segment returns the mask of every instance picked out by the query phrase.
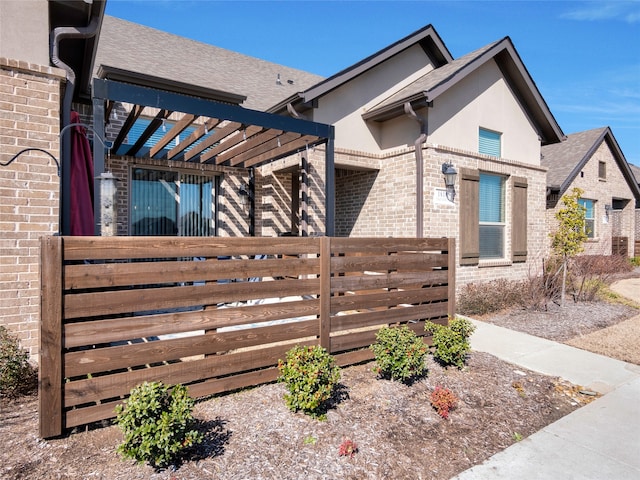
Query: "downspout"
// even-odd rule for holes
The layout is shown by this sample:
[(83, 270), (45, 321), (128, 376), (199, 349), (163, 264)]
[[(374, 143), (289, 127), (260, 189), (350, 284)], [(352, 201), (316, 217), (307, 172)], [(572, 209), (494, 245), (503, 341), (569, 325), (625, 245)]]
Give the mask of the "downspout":
[(416, 159), (416, 238), (423, 238), (424, 232), (424, 204), (423, 179), (424, 163), (422, 149), (422, 144), (426, 143), (428, 128), (428, 108), (426, 117), (424, 120), (417, 115), (408, 101), (404, 105), (404, 110), (405, 114), (416, 121), (420, 126), (420, 134), (414, 142), (415, 155)]
[[(57, 67), (65, 70), (67, 81), (63, 98), (61, 112), (62, 119), (60, 131), (64, 134), (64, 128), (69, 125), (76, 80), (76, 74), (71, 67), (63, 62), (59, 57), (59, 44), (62, 39), (83, 39), (90, 38), (96, 35), (99, 25), (99, 15), (93, 15), (87, 27), (58, 27), (53, 30), (50, 35), (51, 62)], [(70, 235), (70, 193), (71, 183), (70, 179), (71, 151), (71, 136), (62, 134), (60, 140), (60, 156), (62, 173), (60, 182), (59, 231), (64, 235)]]

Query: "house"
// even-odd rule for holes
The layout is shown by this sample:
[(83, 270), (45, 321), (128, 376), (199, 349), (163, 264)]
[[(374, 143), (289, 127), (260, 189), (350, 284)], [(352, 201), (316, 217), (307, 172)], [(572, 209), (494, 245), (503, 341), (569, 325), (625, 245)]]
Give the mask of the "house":
[(549, 231), (553, 231), (556, 224), (555, 214), (562, 205), (559, 201), (562, 196), (577, 187), (583, 191), (581, 203), (586, 209), (586, 223), (588, 240), (585, 245), (585, 253), (605, 255), (618, 254), (633, 256), (633, 247), (636, 236), (636, 206), (640, 199), (640, 190), (631, 168), (624, 156), (610, 128), (603, 127), (568, 135), (564, 142), (542, 147), (542, 164), (548, 168), (547, 179), (547, 220)]
[[(28, 4), (12, 0), (0, 3), (2, 27), (28, 17), (34, 26), (24, 32), (29, 38), (0, 43), (0, 73), (5, 90), (0, 92), (3, 108), (2, 163), (25, 148), (36, 146), (47, 152), (29, 152), (0, 170), (0, 228), (3, 232), (2, 293), (9, 300), (0, 312), (2, 322), (19, 331), (24, 345), (36, 353), (38, 328), (38, 237), (69, 230), (69, 150), (64, 133), (72, 106), (90, 128), (96, 177), (108, 172), (117, 178), (115, 234), (120, 235), (214, 235), (227, 236), (326, 235), (368, 237), (455, 237), (457, 245), (457, 285), (500, 278), (520, 279), (536, 271), (548, 249), (545, 204), (548, 168), (541, 164), (541, 147), (560, 143), (564, 136), (508, 36), (459, 58), (454, 59), (434, 27), (430, 24), (326, 79), (104, 15), (104, 2), (35, 1)], [(98, 235), (107, 225), (96, 208), (95, 230)], [(59, 157), (64, 170), (59, 182), (52, 157)], [(104, 199), (97, 179), (94, 202), (99, 207)], [(154, 55), (161, 44), (164, 55)]]
[[(540, 163), (540, 145), (560, 142), (563, 134), (508, 37), (455, 60), (431, 24), (325, 80), (108, 16), (104, 20), (94, 70), (97, 77), (170, 89), (172, 85), (197, 85), (244, 106), (335, 128), (335, 199), (326, 197), (326, 186), (325, 144), (307, 145), (299, 152), (253, 169), (251, 229), (244, 223), (233, 224), (238, 215), (227, 215), (223, 204), (215, 231), (221, 235), (254, 234), (258, 236), (290, 234), (317, 235), (333, 230), (337, 236), (456, 236), (459, 246), (459, 283), (502, 277), (522, 278), (545, 253), (544, 205), (530, 199), (545, 197), (545, 170)], [(131, 194), (128, 190), (135, 182), (131, 162), (113, 150), (105, 168), (120, 178), (119, 234), (135, 234)], [(443, 182), (443, 164), (450, 164), (459, 177), (449, 197)], [(191, 156), (180, 167), (201, 169), (212, 161), (212, 154), (201, 155), (199, 163)], [(221, 184), (219, 201), (230, 203), (236, 189)], [(134, 164), (162, 166), (164, 160), (137, 155)], [(149, 52), (162, 42), (167, 60), (155, 59), (151, 65)], [(131, 107), (115, 106), (116, 119), (127, 118)], [(214, 158), (219, 169), (229, 164), (218, 155)], [(226, 79), (208, 73), (210, 69), (227, 73)], [(128, 45), (126, 38), (135, 38), (135, 45)], [(172, 65), (177, 56), (184, 65)], [(267, 107), (274, 100), (279, 92), (280, 100)], [(222, 178), (230, 178), (230, 170)]]

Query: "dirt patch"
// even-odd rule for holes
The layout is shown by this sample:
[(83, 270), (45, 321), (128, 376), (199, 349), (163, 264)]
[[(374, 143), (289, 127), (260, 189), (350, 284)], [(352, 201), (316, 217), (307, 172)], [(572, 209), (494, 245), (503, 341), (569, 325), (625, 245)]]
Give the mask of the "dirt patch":
[(556, 305), (551, 305), (548, 311), (538, 311), (518, 310), (477, 318), (483, 321), (514, 330), (555, 341), (562, 342), (581, 349), (640, 365), (640, 343), (636, 341), (640, 333), (640, 310), (631, 306), (600, 301), (601, 302), (583, 302), (577, 303), (569, 302), (562, 308)]
[[(271, 384), (199, 402), (194, 411), (207, 440), (175, 470), (156, 472), (149, 466), (121, 460), (115, 451), (122, 438), (118, 427), (110, 426), (82, 431), (63, 438), (45, 441), (37, 437), (37, 400), (33, 397), (0, 401), (0, 435), (4, 442), (0, 455), (0, 479), (73, 478), (132, 479), (264, 479), (335, 478), (358, 479), (448, 479), (535, 432), (593, 399), (576, 386), (514, 366), (485, 353), (473, 352), (465, 370), (445, 369), (429, 359), (429, 375), (410, 386), (375, 378), (370, 363), (342, 369), (341, 392), (325, 423), (288, 411), (283, 401), (284, 385)], [(483, 320), (556, 340), (567, 341), (578, 334), (583, 341), (595, 331), (601, 333), (600, 345), (609, 335), (607, 326), (618, 325), (617, 337), (638, 338), (638, 322), (626, 329), (624, 320), (638, 313), (636, 309), (607, 303), (571, 304), (561, 311), (544, 312), (517, 312)], [(429, 404), (428, 396), (438, 384), (449, 388), (460, 398), (459, 407), (451, 413), (449, 421), (442, 419)], [(358, 443), (359, 452), (352, 458), (338, 456), (339, 445), (347, 437)], [(606, 348), (605, 354), (616, 353), (612, 348)], [(607, 342), (619, 341), (613, 336)]]
[(640, 365), (640, 345), (638, 341), (640, 334), (640, 314), (632, 318), (598, 331), (572, 338), (566, 342), (566, 344), (585, 350), (618, 359), (633, 364)]

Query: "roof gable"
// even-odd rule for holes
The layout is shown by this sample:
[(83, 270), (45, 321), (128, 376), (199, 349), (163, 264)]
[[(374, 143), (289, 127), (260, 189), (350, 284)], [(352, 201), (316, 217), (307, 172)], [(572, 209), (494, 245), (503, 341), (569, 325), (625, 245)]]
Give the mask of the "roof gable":
[(607, 142), (616, 162), (636, 199), (640, 201), (640, 189), (629, 164), (626, 160), (610, 128), (604, 127), (568, 135), (564, 141), (556, 144), (543, 146), (541, 164), (548, 168), (547, 177), (547, 187), (562, 196), (566, 191), (583, 168), (603, 142)]
[(565, 136), (516, 51), (509, 37), (504, 38), (461, 57), (426, 74), (365, 113), (363, 119), (381, 121), (403, 114), (405, 103), (410, 102), (414, 109), (428, 105), (463, 79), (472, 74), (488, 61), (494, 60), (537, 130), (543, 144), (551, 144), (559, 141)]
[(279, 112), (284, 110), (288, 104), (298, 103), (310, 106), (320, 97), (334, 90), (379, 65), (394, 56), (417, 44), (421, 46), (425, 53), (436, 67), (450, 63), (453, 58), (441, 38), (432, 25), (428, 25), (405, 37), (343, 70), (301, 92), (295, 94), (283, 100), (269, 109), (270, 112)]

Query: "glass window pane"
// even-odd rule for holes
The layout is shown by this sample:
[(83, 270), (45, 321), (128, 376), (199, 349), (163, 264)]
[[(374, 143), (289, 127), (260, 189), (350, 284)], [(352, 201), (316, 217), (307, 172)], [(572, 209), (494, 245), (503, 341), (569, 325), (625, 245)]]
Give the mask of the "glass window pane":
[(504, 207), (503, 180), (500, 176), (485, 174), (480, 174), (479, 197), (479, 207), (480, 205), (479, 218), (480, 222), (504, 222)]
[(213, 179), (209, 177), (183, 174), (181, 177), (180, 188), (180, 230), (179, 234), (183, 236), (209, 236), (213, 234)]
[(499, 157), (501, 156), (501, 134), (493, 131), (480, 128), (479, 131), (479, 153), (492, 156)]
[(500, 225), (480, 225), (480, 231), (479, 248), (480, 258), (504, 258), (504, 226)]
[(177, 182), (178, 178), (177, 172), (159, 171), (135, 168), (132, 173), (131, 194), (131, 235), (177, 235), (177, 228), (178, 188)]
[(134, 168), (132, 172), (131, 193), (131, 235), (169, 235), (192, 236), (212, 236), (216, 235), (215, 224), (215, 177), (211, 177), (170, 171)]

